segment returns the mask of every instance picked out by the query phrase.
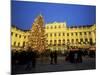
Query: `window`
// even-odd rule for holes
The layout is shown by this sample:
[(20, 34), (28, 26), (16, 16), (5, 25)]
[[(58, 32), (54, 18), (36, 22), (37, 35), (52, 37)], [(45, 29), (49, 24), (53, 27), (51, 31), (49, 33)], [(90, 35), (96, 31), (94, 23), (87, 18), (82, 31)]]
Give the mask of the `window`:
[(21, 38), (21, 35), (19, 35), (19, 38)]
[(54, 33), (54, 36), (56, 36), (56, 33)]
[(50, 33), (51, 38), (52, 37), (52, 33)]
[(73, 44), (74, 40), (74, 39), (71, 40)]
[(59, 40), (59, 45), (61, 42), (61, 40)]
[(69, 36), (69, 33), (67, 33), (67, 36)]
[(55, 30), (57, 28), (55, 25)]
[(89, 32), (89, 35), (91, 35), (91, 32)]
[(13, 32), (11, 32), (11, 35), (13, 35)]
[(23, 48), (25, 46), (25, 42), (23, 42)]
[(73, 36), (73, 33), (71, 33), (71, 36)]
[(86, 32), (84, 32), (84, 35), (86, 35)]
[(54, 40), (54, 44), (56, 44), (56, 40)]
[(87, 40), (89, 39), (85, 38), (85, 42), (89, 41)]
[(45, 35), (48, 37), (48, 34)]
[(69, 41), (69, 39), (66, 40)]
[(15, 36), (17, 37), (17, 33)]
[(65, 39), (63, 39), (63, 44), (65, 44)]
[(78, 39), (76, 39), (76, 42), (78, 42)]
[(51, 25), (51, 30), (53, 28)]
[(16, 46), (16, 42), (14, 42), (14, 46)]
[(20, 45), (20, 43), (18, 43), (18, 48)]
[(65, 33), (63, 33), (63, 36), (65, 36)]
[(61, 26), (59, 24), (59, 28), (61, 28)]
[(82, 35), (82, 32), (80, 32), (80, 35)]
[(77, 33), (76, 31), (76, 35), (77, 37)]
[(50, 40), (50, 42), (51, 44), (52, 40)]
[(26, 36), (24, 36), (24, 38), (25, 40)]
[(81, 37), (80, 41), (83, 42), (83, 39)]
[(45, 41), (48, 42), (48, 40)]
[(59, 37), (61, 35), (59, 32)]

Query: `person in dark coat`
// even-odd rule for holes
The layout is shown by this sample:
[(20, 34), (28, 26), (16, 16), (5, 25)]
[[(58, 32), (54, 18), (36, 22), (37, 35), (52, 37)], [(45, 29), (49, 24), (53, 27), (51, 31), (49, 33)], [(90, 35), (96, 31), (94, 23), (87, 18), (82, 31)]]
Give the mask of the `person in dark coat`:
[(54, 51), (54, 63), (57, 64), (57, 51)]
[(50, 54), (50, 64), (53, 64), (53, 51), (51, 51)]

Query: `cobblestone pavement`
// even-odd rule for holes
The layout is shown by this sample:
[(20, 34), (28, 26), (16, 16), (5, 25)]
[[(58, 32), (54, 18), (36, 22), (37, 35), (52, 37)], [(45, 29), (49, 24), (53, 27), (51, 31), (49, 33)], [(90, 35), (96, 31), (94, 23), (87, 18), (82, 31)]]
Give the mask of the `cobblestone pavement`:
[(84, 70), (95, 69), (96, 67), (95, 58), (89, 58), (85, 57), (83, 58), (83, 62), (81, 63), (76, 63), (78, 64), (68, 62), (67, 60), (66, 62), (64, 57), (58, 57), (58, 63), (56, 64), (50, 64), (50, 60), (44, 59), (47, 61), (45, 62), (42, 61), (42, 62), (38, 59), (36, 63), (36, 67), (34, 69), (33, 67), (29, 69), (26, 70), (26, 68), (25, 70), (26, 64), (22, 65), (13, 65), (12, 70), (12, 74), (16, 74), (31, 73), (35, 73), (50, 72), (63, 71), (67, 71), (80, 70)]

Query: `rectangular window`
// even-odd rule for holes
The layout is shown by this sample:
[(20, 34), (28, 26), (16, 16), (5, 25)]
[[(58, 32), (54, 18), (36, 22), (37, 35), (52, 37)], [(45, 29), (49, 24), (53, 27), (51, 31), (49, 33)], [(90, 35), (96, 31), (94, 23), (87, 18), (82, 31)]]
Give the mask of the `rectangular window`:
[(59, 32), (59, 37), (61, 35)]
[(52, 38), (52, 33), (50, 35)]
[(19, 38), (21, 38), (21, 35), (19, 35)]
[(56, 36), (56, 33), (53, 35)]
[(69, 33), (67, 33), (67, 36), (69, 36)]
[(82, 35), (82, 32), (80, 32), (80, 35)]
[(11, 32), (11, 35), (13, 35), (13, 32)]
[(77, 32), (76, 35), (77, 37)]
[(17, 33), (15, 36), (17, 37)]
[(84, 35), (86, 35), (86, 32), (84, 32)]
[(63, 36), (65, 36), (65, 33), (63, 33)]
[(73, 36), (73, 33), (71, 33), (71, 36)]

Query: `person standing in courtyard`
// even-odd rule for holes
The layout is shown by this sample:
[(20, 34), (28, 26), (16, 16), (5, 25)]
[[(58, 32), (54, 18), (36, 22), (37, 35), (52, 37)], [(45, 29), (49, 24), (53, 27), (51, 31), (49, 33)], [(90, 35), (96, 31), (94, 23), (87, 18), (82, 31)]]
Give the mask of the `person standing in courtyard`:
[(53, 51), (51, 51), (50, 54), (50, 64), (53, 64)]
[(55, 49), (54, 54), (54, 63), (57, 64), (57, 51)]

